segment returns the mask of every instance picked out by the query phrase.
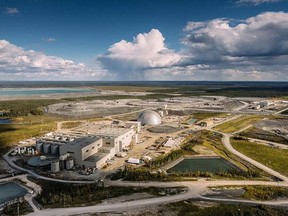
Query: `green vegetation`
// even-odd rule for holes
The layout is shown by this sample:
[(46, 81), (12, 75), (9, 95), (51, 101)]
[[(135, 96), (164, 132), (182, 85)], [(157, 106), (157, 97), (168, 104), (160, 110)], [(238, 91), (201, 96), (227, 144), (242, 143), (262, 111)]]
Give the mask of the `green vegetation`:
[(169, 153), (156, 158), (149, 162), (147, 165), (150, 169), (153, 169), (161, 167), (181, 157), (185, 155), (195, 155), (198, 153), (194, 151), (193, 148), (195, 145), (202, 144), (203, 142), (202, 140), (195, 138), (193, 138), (181, 144), (180, 149), (174, 150), (170, 152)]
[(8, 146), (12, 144), (16, 144), (21, 140), (33, 137), (42, 135), (48, 132), (52, 131), (56, 129), (56, 125), (55, 121), (60, 119), (54, 117), (43, 115), (41, 117), (37, 116), (29, 115), (30, 116), (26, 116), (19, 118), (13, 118), (13, 123), (9, 124), (0, 125), (0, 154), (5, 152), (7, 150)]
[[(19, 209), (19, 215), (25, 215), (29, 213), (33, 212), (33, 211), (28, 202), (24, 200), (19, 201), (10, 205), (4, 206), (3, 213), (5, 215), (18, 215), (18, 207)], [(1, 215), (1, 211), (0, 213)]]
[(179, 158), (184, 155), (184, 150), (182, 149), (178, 149), (180, 150), (175, 150), (170, 152), (170, 153), (164, 155), (156, 158), (150, 161), (150, 162), (146, 165), (152, 169), (161, 167)]
[(110, 100), (127, 99), (144, 99), (142, 100), (149, 99), (158, 99), (170, 97), (175, 97), (177, 96), (172, 96), (167, 94), (157, 93), (153, 94), (141, 95), (105, 95), (89, 96), (70, 98), (64, 98), (61, 100), (70, 101), (82, 101), (99, 100)]
[(183, 190), (183, 188), (176, 188), (172, 189), (160, 188), (151, 187), (147, 188), (136, 187), (121, 187), (115, 186), (103, 187), (96, 183), (86, 184), (71, 184), (56, 182), (52, 182), (41, 180), (37, 180), (37, 184), (39, 184), (42, 188), (42, 192), (35, 198), (37, 202), (44, 206), (45, 208), (56, 207), (65, 207), (89, 205), (94, 205), (101, 202), (105, 199), (116, 197), (124, 195), (129, 195), (135, 193), (143, 193), (143, 192), (158, 196), (164, 191), (165, 193), (174, 194)]
[(246, 199), (255, 200), (269, 200), (285, 198), (286, 200), (288, 197), (288, 188), (286, 187), (266, 186), (246, 186), (242, 188), (246, 191), (245, 192), (242, 197)]
[(77, 121), (67, 121), (69, 122), (64, 122), (62, 123), (62, 127), (60, 128), (65, 129), (69, 129), (80, 126), (82, 123), (83, 122)]
[(216, 113), (207, 112), (205, 113), (194, 113), (190, 118), (192, 117), (198, 120), (201, 120), (209, 118), (218, 117), (224, 117), (228, 114), (224, 113), (220, 113), (214, 112)]
[(241, 136), (253, 138), (265, 140), (273, 142), (275, 142), (284, 144), (288, 144), (288, 139), (285, 138), (274, 133), (272, 133), (268, 131), (263, 130), (258, 128), (253, 127), (246, 130), (238, 134)]
[(272, 148), (264, 145), (252, 143), (245, 140), (231, 139), (231, 143), (234, 148), (242, 153), (263, 164), (285, 175), (288, 175), (288, 150), (284, 149)]
[(48, 100), (44, 99), (46, 100), (17, 100), (5, 101), (1, 101), (0, 106), (0, 110), (6, 111), (7, 113), (3, 114), (9, 117), (15, 117), (24, 116), (28, 116), (29, 114), (36, 115), (40, 115), (44, 114), (43, 106), (44, 107), (48, 105), (53, 104), (57, 102), (57, 100)]
[(208, 171), (178, 172), (173, 172), (168, 174), (164, 172), (152, 172), (146, 167), (139, 167), (125, 166), (125, 169), (120, 169), (115, 173), (111, 176), (111, 180), (115, 180), (122, 179), (130, 181), (185, 181), (185, 180), (189, 181), (194, 180), (199, 177), (210, 178), (228, 178), (239, 179), (250, 178), (248, 179), (255, 178), (260, 178), (260, 174), (256, 172), (250, 171), (243, 171), (234, 169), (225, 171), (224, 170), (220, 170), (213, 173)]
[(264, 117), (258, 116), (243, 116), (245, 117), (240, 117), (234, 120), (229, 121), (219, 125), (214, 128), (216, 130), (227, 133), (232, 133), (244, 128), (257, 121), (261, 120)]
[(220, 204), (210, 203), (206, 203), (206, 206), (196, 206), (194, 201), (182, 201), (165, 205), (160, 211), (158, 215), (165, 215), (172, 212), (177, 213), (172, 215), (183, 216), (181, 215), (190, 216), (239, 216), (243, 215), (248, 216), (278, 216), (287, 215), (287, 208), (274, 207), (264, 206), (260, 205), (254, 206), (242, 204)]
[(234, 164), (241, 169), (245, 171), (252, 172), (256, 174), (256, 176), (265, 175), (262, 171), (250, 164), (233, 154), (224, 147), (221, 141), (222, 135), (218, 133), (214, 133), (210, 131), (204, 130), (200, 131), (202, 132), (198, 132), (200, 137), (205, 140), (204, 141), (203, 145), (209, 148), (215, 152), (217, 154), (223, 158), (224, 158)]
[(281, 114), (286, 115), (288, 115), (288, 110), (284, 110), (286, 111), (281, 112)]

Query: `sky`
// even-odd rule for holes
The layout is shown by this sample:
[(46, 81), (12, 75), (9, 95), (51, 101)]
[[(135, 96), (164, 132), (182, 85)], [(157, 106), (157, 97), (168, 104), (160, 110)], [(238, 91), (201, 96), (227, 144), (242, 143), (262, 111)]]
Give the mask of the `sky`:
[(86, 80), (95, 81), (100, 80), (123, 81), (143, 80), (240, 81), (288, 81), (288, 0), (165, 0), (24, 0), (0, 0), (0, 80)]

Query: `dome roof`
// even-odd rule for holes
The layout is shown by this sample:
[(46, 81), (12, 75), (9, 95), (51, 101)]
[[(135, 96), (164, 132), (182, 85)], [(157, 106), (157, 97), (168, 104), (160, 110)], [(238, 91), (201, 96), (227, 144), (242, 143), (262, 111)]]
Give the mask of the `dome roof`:
[(137, 120), (137, 121), (141, 122), (142, 125), (157, 125), (161, 124), (161, 118), (159, 114), (157, 112), (149, 110), (144, 110), (146, 111), (141, 112), (138, 117)]

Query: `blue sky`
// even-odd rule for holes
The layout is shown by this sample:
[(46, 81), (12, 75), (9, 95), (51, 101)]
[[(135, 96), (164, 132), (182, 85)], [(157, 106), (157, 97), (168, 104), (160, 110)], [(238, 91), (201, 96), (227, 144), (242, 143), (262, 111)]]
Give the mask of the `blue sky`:
[[(0, 38), (3, 44), (0, 50), (0, 75), (8, 80), (23, 78), (28, 80), (33, 79), (104, 80), (155, 80), (246, 80), (283, 80), (286, 74), (286, 46), (287, 40), (284, 36), (288, 27), (287, 22), (288, 2), (279, 0), (228, 0), (224, 1), (208, 0), (194, 1), (188, 0), (65, 0), (0, 0)], [(277, 54), (271, 47), (267, 47), (265, 52), (256, 46), (255, 50), (238, 50), (242, 43), (247, 47), (250, 42), (242, 41), (238, 38), (227, 38), (219, 33), (212, 45), (210, 39), (202, 43), (201, 48), (195, 38), (196, 34), (206, 39), (215, 33), (215, 20), (223, 20), (224, 17), (230, 29), (228, 33), (250, 37), (262, 33), (267, 35), (283, 33), (283, 38), (262, 38), (259, 42), (271, 43), (275, 40), (280, 41), (275, 47), (283, 45), (283, 50)], [(272, 25), (281, 25), (281, 31), (277, 28), (271, 28), (263, 32), (260, 27), (247, 35), (247, 31), (253, 24), (247, 19), (266, 14), (255, 22), (259, 24), (264, 20), (267, 27), (277, 17), (277, 23)], [(189, 29), (189, 23), (202, 23), (201, 29)], [(247, 29), (240, 32), (239, 28), (233, 28), (243, 22), (247, 25)], [(232, 50), (220, 43), (221, 40), (229, 40)], [(143, 36), (145, 43), (145, 48), (137, 45)], [(262, 56), (273, 56), (274, 62), (269, 61)], [(260, 66), (264, 64), (271, 65), (271, 70)], [(124, 39), (126, 43), (116, 44)], [(279, 74), (280, 67), (285, 72)], [(8, 58), (17, 59), (16, 63)], [(230, 61), (237, 56), (237, 60)]]

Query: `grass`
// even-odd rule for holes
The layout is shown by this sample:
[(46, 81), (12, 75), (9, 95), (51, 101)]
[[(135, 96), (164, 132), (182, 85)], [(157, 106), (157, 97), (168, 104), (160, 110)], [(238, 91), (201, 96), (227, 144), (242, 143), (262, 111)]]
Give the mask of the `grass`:
[(246, 186), (243, 188), (245, 191), (246, 192), (242, 195), (242, 199), (243, 198), (251, 200), (264, 200), (264, 201), (268, 200), (272, 200), (284, 198), (287, 199), (288, 197), (288, 188), (286, 187), (267, 186)]
[(245, 117), (240, 117), (234, 120), (229, 121), (219, 125), (214, 128), (216, 130), (227, 133), (231, 133), (239, 131), (239, 130), (244, 128), (250, 125), (255, 122), (260, 120), (264, 118), (260, 116), (243, 116)]
[(205, 113), (195, 113), (189, 118), (193, 117), (191, 118), (196, 118), (197, 120), (201, 120), (209, 118), (218, 117), (224, 117), (228, 114), (224, 113), (216, 113), (218, 112), (214, 113), (207, 112)]
[(56, 129), (56, 121), (60, 120), (60, 118), (48, 116), (46, 115), (37, 116), (29, 115), (30, 116), (26, 116), (17, 118), (12, 118), (13, 122), (12, 124), (0, 125), (0, 150), (2, 147), (1, 154), (5, 147), (14, 144), (16, 144), (21, 140), (42, 135), (48, 132), (52, 131)]
[(249, 142), (245, 140), (239, 140), (231, 139), (231, 143), (234, 148), (242, 153), (263, 164), (285, 175), (288, 175), (288, 150), (284, 149), (273, 148), (263, 145), (261, 145)]
[(77, 121), (69, 121), (67, 122), (63, 122), (62, 125), (62, 129), (69, 129), (80, 126), (82, 123), (83, 122)]
[(268, 141), (280, 143), (284, 144), (288, 144), (288, 139), (285, 139), (285, 138), (274, 133), (272, 133), (268, 131), (263, 130), (258, 128), (252, 127), (247, 130), (240, 133), (239, 135), (242, 136), (246, 137), (259, 139)]

